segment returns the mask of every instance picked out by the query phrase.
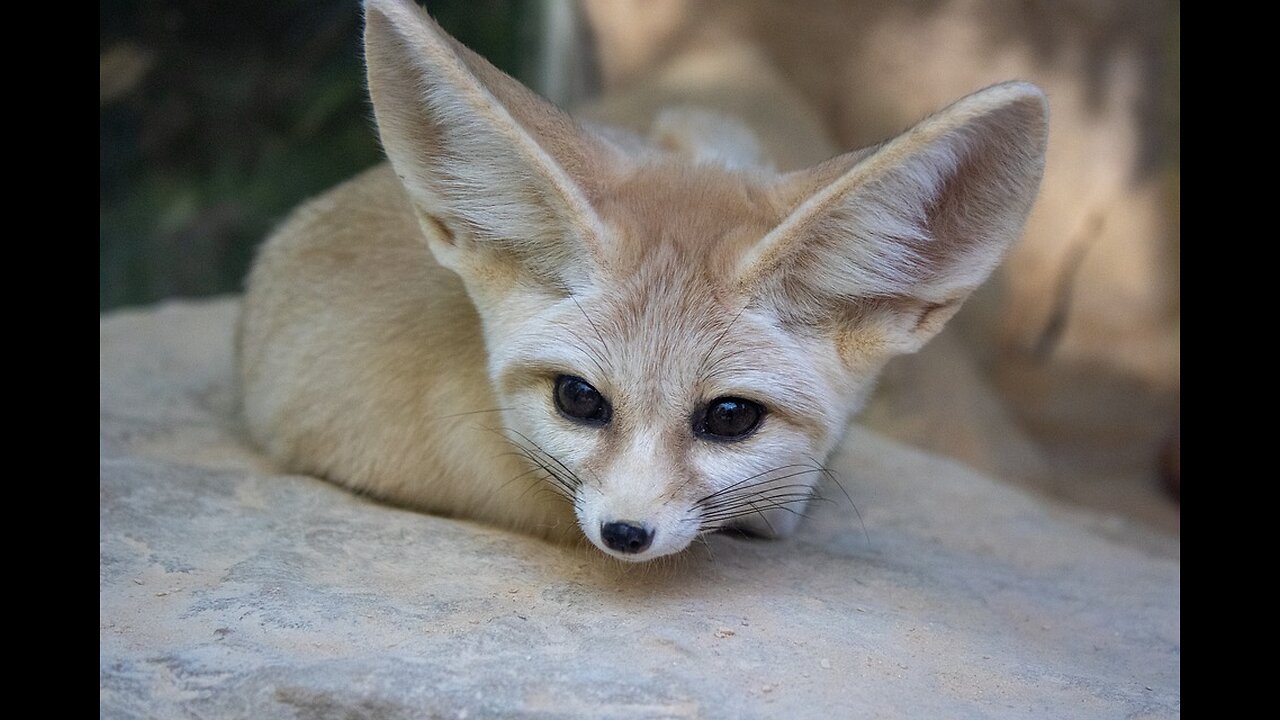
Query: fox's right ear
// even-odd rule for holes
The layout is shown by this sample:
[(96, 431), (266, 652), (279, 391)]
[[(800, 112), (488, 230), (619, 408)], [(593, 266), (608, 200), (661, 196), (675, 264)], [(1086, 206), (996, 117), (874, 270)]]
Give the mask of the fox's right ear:
[(583, 132), (568, 116), (448, 36), (424, 11), (408, 0), (366, 0), (365, 46), (369, 86), (381, 139), (388, 156), (416, 208), (433, 253), (442, 264), (458, 272), (469, 283), (504, 275), (494, 272), (506, 267), (555, 288), (572, 287), (600, 256), (601, 224), (588, 202), (593, 174), (607, 151), (598, 140)]

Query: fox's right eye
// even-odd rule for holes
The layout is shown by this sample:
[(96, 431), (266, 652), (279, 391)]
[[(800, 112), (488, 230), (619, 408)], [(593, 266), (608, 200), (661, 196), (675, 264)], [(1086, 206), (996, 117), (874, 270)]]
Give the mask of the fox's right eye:
[(572, 419), (589, 424), (598, 425), (607, 424), (611, 417), (611, 407), (605, 398), (591, 385), (579, 377), (567, 375), (559, 375), (555, 382), (554, 396), (557, 407), (564, 415)]

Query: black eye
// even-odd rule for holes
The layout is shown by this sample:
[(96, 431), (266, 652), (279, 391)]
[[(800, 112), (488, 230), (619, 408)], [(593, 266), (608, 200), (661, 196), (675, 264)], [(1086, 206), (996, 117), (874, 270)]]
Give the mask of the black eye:
[(567, 417), (588, 423), (602, 425), (608, 423), (611, 417), (611, 406), (595, 388), (583, 379), (574, 376), (562, 375), (556, 378), (554, 393), (555, 402), (559, 410)]
[(710, 402), (701, 416), (695, 417), (693, 428), (695, 433), (709, 439), (724, 441), (734, 441), (743, 439), (751, 434), (758, 426), (764, 414), (764, 409), (760, 404), (742, 398), (722, 397)]

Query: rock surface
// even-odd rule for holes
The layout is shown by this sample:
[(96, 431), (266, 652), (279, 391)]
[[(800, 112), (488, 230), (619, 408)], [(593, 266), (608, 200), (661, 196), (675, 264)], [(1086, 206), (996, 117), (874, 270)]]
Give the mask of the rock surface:
[(837, 487), (827, 488), (795, 539), (769, 543), (714, 536), (671, 562), (639, 567), (617, 564), (591, 549), (559, 547), (487, 527), (388, 507), (313, 478), (281, 475), (243, 443), (234, 420), (230, 343), (237, 302), (225, 300), (104, 315), (100, 332), (100, 708), (102, 717), (229, 718), (1166, 718), (1180, 715), (1180, 569), (1178, 540), (1160, 537), (1133, 542), (1120, 520), (1063, 509), (960, 465), (857, 430), (832, 461), (862, 518)]

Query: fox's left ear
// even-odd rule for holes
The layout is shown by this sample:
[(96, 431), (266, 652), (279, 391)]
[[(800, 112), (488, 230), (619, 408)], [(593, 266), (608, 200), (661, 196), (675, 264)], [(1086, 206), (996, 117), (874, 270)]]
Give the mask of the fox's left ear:
[(1047, 136), (1047, 100), (1034, 85), (1015, 82), (997, 85), (968, 96), (877, 148), (841, 156), (814, 168), (788, 175), (780, 188), (782, 202), (796, 209), (748, 253), (739, 266), (739, 286), (776, 310), (786, 320), (831, 327), (836, 334), (857, 331), (865, 336), (851, 345), (889, 355), (915, 351), (940, 330), (964, 300), (990, 274), (1020, 232), (1035, 198), (1042, 173)]

